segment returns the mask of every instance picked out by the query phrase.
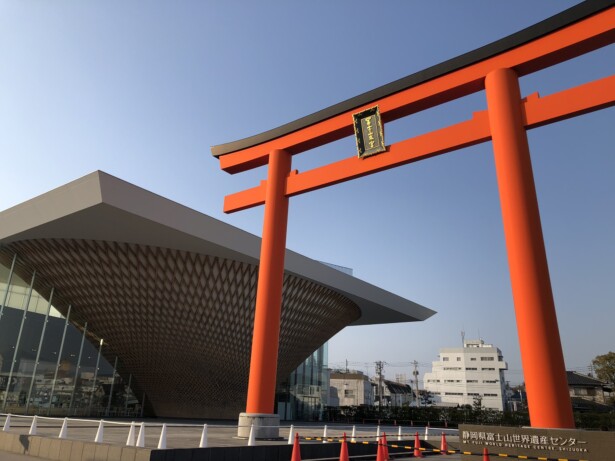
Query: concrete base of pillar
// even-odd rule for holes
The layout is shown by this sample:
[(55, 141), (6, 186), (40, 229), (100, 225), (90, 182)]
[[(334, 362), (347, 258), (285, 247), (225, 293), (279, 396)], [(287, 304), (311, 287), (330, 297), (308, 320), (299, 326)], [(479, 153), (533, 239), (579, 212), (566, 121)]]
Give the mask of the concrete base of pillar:
[(238, 425), (238, 437), (244, 438), (248, 438), (250, 434), (250, 430), (253, 424), (255, 439), (275, 439), (279, 438), (279, 430), (280, 420), (279, 415), (254, 413), (240, 413)]

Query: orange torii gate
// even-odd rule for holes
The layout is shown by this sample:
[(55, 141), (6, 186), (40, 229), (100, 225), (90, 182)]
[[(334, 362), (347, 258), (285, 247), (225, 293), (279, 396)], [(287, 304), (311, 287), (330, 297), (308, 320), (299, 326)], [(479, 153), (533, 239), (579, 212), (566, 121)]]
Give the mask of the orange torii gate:
[[(250, 372), (246, 411), (239, 416), (260, 425), (259, 419), (273, 416), (286, 234), (289, 197), (490, 140), (493, 145), (521, 354), (532, 427), (573, 428), (574, 423), (537, 202), (526, 130), (615, 105), (615, 75), (604, 78), (544, 97), (534, 94), (521, 99), (518, 78), (613, 43), (615, 39), (615, 0), (591, 0), (580, 4), (537, 24), (496, 42), (265, 133), (231, 143), (212, 147), (212, 154), (219, 159), (221, 169), (233, 174), (268, 164), (268, 177), (259, 186), (226, 196), (223, 210), (228, 213), (264, 204), (265, 209)], [(383, 122), (388, 122), (485, 89), (488, 110), (474, 113), (469, 120), (389, 145), (384, 153), (364, 158), (353, 157), (303, 172), (291, 171), (292, 156), (353, 134), (353, 115), (378, 105)], [(266, 430), (255, 436), (272, 436)]]

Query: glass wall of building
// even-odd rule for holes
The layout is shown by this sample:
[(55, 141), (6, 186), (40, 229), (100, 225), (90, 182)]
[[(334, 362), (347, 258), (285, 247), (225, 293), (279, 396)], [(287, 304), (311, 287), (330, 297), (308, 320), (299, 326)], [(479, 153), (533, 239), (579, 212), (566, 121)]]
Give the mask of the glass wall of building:
[(328, 346), (326, 342), (294, 371), (287, 380), (278, 386), (277, 405), (277, 412), (281, 420), (322, 421), (324, 409), (328, 404), (329, 389)]
[(117, 371), (121, 368), (116, 357), (111, 364), (103, 356), (106, 343), (87, 329), (87, 320), (78, 318), (71, 306), (63, 302), (52, 287), (45, 283), (44, 275), (20, 265), (19, 257), (3, 249), (0, 255), (0, 412), (6, 413), (63, 416), (139, 416), (142, 412), (139, 402), (130, 389), (131, 376), (121, 377)]

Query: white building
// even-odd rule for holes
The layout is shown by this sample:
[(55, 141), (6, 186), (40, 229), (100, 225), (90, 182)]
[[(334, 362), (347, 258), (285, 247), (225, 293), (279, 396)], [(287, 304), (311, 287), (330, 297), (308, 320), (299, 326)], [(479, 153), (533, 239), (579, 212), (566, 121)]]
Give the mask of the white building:
[(330, 399), (329, 404), (332, 406), (358, 406), (365, 405), (369, 406), (374, 404), (374, 397), (372, 391), (372, 385), (368, 377), (360, 371), (352, 370), (346, 373), (336, 372), (331, 372), (330, 377)]
[(462, 348), (445, 348), (440, 350), (439, 360), (432, 363), (432, 371), (424, 375), (424, 388), (432, 393), (435, 404), (442, 403), (446, 404), (473, 405), (476, 399), (480, 399), (483, 407), (502, 411), (505, 407), (505, 387), (504, 370), (508, 369), (500, 350), (496, 347), (481, 340), (466, 340)]

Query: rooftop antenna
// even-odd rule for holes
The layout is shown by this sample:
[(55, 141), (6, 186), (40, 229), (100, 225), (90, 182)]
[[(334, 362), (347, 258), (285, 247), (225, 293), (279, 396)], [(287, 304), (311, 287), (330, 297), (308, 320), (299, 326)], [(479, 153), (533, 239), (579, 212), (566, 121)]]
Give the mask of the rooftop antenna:
[(461, 331), (462, 347), (466, 346), (465, 345), (465, 332), (466, 331), (462, 330)]

